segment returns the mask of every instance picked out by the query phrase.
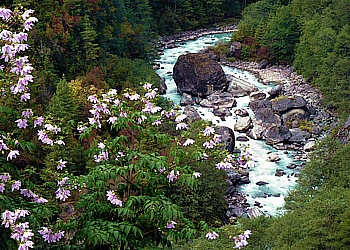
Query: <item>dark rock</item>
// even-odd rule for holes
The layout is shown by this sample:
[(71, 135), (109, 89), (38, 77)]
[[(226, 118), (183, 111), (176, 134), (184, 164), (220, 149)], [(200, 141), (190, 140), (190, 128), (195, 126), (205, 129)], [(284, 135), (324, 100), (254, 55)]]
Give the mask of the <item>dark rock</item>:
[(251, 101), (264, 100), (266, 98), (266, 94), (264, 92), (260, 91), (258, 92), (252, 92), (249, 97)]
[(263, 181), (262, 181), (255, 182), (257, 183), (255, 184), (260, 186), (270, 184), (267, 182)]
[(242, 175), (239, 173), (234, 173), (230, 175), (230, 179), (233, 185), (237, 184), (241, 179)]
[(272, 109), (272, 102), (268, 100), (259, 100), (257, 101), (253, 101), (249, 103), (249, 105), (252, 111), (255, 112), (258, 110), (265, 109)]
[(244, 212), (243, 208), (242, 208), (238, 206), (234, 206), (234, 207), (230, 209), (230, 210), (234, 216), (239, 217), (239, 218), (243, 216)]
[(159, 94), (164, 95), (162, 94), (166, 94), (167, 89), (167, 85), (165, 83), (165, 78), (161, 78), (160, 81), (160, 85)]
[(300, 175), (300, 173), (296, 173), (295, 172), (294, 177), (297, 177), (297, 179)]
[(272, 99), (278, 96), (279, 96), (283, 89), (283, 86), (281, 85), (277, 85), (275, 86), (271, 89), (270, 89), (268, 93), (269, 95), (269, 99)]
[(236, 188), (233, 186), (232, 186), (228, 187), (228, 188), (224, 194), (225, 195), (227, 196), (228, 194), (229, 196), (235, 193), (236, 192)]
[(236, 141), (244, 141), (245, 142), (249, 141), (249, 138), (245, 136), (238, 136), (237, 138), (236, 136)]
[(242, 108), (238, 108), (240, 109), (236, 109), (234, 112), (237, 116), (246, 117), (244, 116), (249, 116), (249, 114), (247, 110)]
[(207, 97), (207, 98), (202, 100), (199, 104), (203, 107), (212, 108), (231, 108), (235, 106), (236, 106), (236, 101), (232, 94), (227, 92), (215, 92)]
[(300, 130), (300, 128), (295, 128), (297, 129), (291, 129), (292, 136), (287, 140), (292, 143), (295, 142), (299, 142), (297, 143), (304, 142), (311, 137), (311, 134), (309, 132)]
[(223, 119), (228, 116), (231, 116), (232, 114), (230, 109), (228, 108), (217, 108), (219, 109), (215, 109), (214, 108), (213, 113), (215, 116), (219, 116), (222, 120)]
[(217, 90), (224, 90), (227, 86), (227, 80), (224, 72), (219, 63), (211, 59), (207, 56), (203, 54), (195, 53), (188, 53), (180, 56), (174, 66), (173, 71), (173, 78), (177, 86), (178, 90), (180, 94), (187, 93), (193, 96), (207, 96)]
[(266, 144), (271, 145), (276, 144), (280, 142), (283, 142), (288, 141), (288, 140), (292, 135), (288, 128), (284, 126), (272, 126), (268, 128), (265, 134), (266, 140)]
[(298, 165), (293, 163), (289, 163), (286, 167), (286, 168), (291, 169), (295, 169)]
[(226, 143), (225, 144), (225, 148), (228, 152), (232, 153), (235, 147), (235, 138), (234, 131), (230, 128), (224, 126), (220, 126), (217, 131), (218, 135), (222, 136), (221, 137), (222, 142)]
[(276, 100), (272, 101), (272, 107), (273, 111), (278, 113), (282, 114), (292, 109), (301, 108), (307, 109), (306, 108), (306, 104), (307, 104), (303, 97), (299, 96), (295, 96), (293, 97), (288, 97), (278, 100)]
[(286, 172), (284, 170), (280, 169), (276, 169), (275, 176), (281, 177), (282, 176), (286, 174)]
[(249, 184), (250, 182), (249, 177), (247, 176), (243, 176), (239, 182), (238, 184)]
[(193, 101), (192, 96), (186, 93), (183, 93), (180, 101), (180, 105), (182, 106), (193, 105), (194, 103), (194, 99)]
[(268, 61), (266, 59), (262, 59), (264, 60), (261, 60), (258, 66), (259, 69), (265, 69), (268, 65)]

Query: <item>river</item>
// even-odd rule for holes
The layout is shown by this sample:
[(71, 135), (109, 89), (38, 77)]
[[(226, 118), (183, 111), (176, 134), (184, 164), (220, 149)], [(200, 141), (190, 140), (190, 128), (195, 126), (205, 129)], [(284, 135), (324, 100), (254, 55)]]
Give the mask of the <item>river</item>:
[[(253, 206), (255, 202), (259, 202), (262, 206), (261, 210), (273, 216), (283, 212), (280, 208), (284, 205), (284, 196), (297, 185), (297, 180), (293, 174), (298, 170), (292, 170), (285, 167), (293, 161), (293, 151), (279, 151), (267, 145), (262, 141), (250, 139), (248, 142), (236, 142), (236, 146), (245, 145), (249, 144), (249, 150), (256, 162), (256, 166), (250, 169), (249, 176), (251, 183), (239, 186), (239, 191), (245, 194), (250, 205)], [(181, 96), (177, 91), (176, 85), (172, 77), (173, 67), (180, 55), (187, 53), (195, 53), (200, 51), (205, 47), (213, 45), (220, 40), (229, 40), (232, 33), (225, 33), (223, 34), (209, 35), (201, 37), (195, 40), (178, 43), (176, 48), (166, 49), (157, 62), (161, 67), (156, 71), (159, 76), (165, 78), (167, 89), (165, 96), (169, 98), (178, 106), (180, 102)], [(229, 127), (233, 129), (237, 118), (234, 113), (233, 110), (239, 108), (245, 108), (251, 113), (248, 106), (249, 102), (249, 97), (241, 97), (237, 99), (237, 107), (233, 108), (232, 112), (233, 115), (228, 117), (223, 121), (218, 117), (213, 115), (212, 110), (198, 106), (195, 106), (203, 119), (212, 121), (215, 124)], [(259, 88), (259, 90), (266, 92), (274, 86), (261, 84), (252, 73), (234, 68), (223, 66), (223, 69), (226, 74), (230, 74), (250, 82)], [(281, 159), (278, 163), (266, 161), (268, 152), (277, 152)], [(276, 169), (283, 169), (287, 174), (280, 177), (275, 176)], [(269, 182), (263, 186), (255, 185), (259, 181)], [(235, 136), (244, 135), (235, 131)]]

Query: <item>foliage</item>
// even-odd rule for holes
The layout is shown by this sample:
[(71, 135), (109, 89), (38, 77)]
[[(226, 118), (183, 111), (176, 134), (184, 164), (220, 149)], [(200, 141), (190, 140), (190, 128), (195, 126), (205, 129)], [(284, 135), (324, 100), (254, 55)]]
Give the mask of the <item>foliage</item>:
[(243, 11), (241, 20), (238, 25), (238, 31), (233, 34), (232, 40), (243, 42), (241, 59), (268, 59), (275, 63), (285, 63), (292, 64), (296, 71), (321, 90), (324, 95), (324, 101), (331, 111), (336, 111), (345, 119), (349, 113), (349, 109), (347, 103), (349, 99), (349, 90), (348, 86), (349, 78), (349, 30), (348, 26), (349, 20), (349, 4), (344, 1), (321, 0), (313, 1), (306, 0), (280, 1), (263, 0), (250, 5)]
[[(146, 63), (142, 60), (121, 59), (111, 55), (120, 64), (114, 73), (125, 72), (125, 77), (115, 76), (121, 90), (110, 89), (104, 77), (104, 66), (95, 66), (97, 56), (102, 50), (96, 40), (98, 36), (93, 27), (96, 23), (89, 19), (87, 10), (82, 20), (80, 15), (85, 5), (66, 3), (54, 7), (71, 8), (53, 23), (64, 44), (71, 39), (73, 35), (82, 34), (84, 42), (80, 49), (72, 58), (71, 65), (65, 65), (61, 70), (71, 76), (87, 70), (84, 75), (68, 82), (63, 78), (57, 82), (53, 76), (48, 88), (53, 92), (46, 95), (52, 97), (38, 106), (36, 96), (30, 92), (36, 79), (31, 74), (34, 69), (27, 56), (18, 55), (27, 49), (27, 33), (39, 19), (31, 16), (33, 10), (25, 10), (20, 6), (13, 11), (0, 7), (2, 53), (1, 82), (3, 86), (1, 98), (1, 111), (4, 115), (1, 120), (0, 161), (0, 209), (2, 216), (1, 248), (10, 248), (26, 249), (36, 247), (40, 249), (99, 249), (103, 247), (117, 249), (139, 249), (148, 246), (170, 246), (172, 240), (191, 239), (197, 235), (197, 230), (210, 230), (206, 223), (196, 221), (196, 228), (179, 206), (170, 198), (169, 191), (173, 188), (196, 189), (201, 173), (195, 169), (211, 172), (216, 171), (222, 176), (219, 183), (224, 183), (224, 168), (233, 168), (232, 157), (225, 158), (227, 151), (215, 149), (221, 147), (221, 138), (209, 124), (202, 123), (193, 130), (185, 123), (186, 115), (175, 114), (168, 102), (159, 96), (150, 83), (139, 85), (132, 81), (144, 79), (145, 72), (151, 72), (150, 66), (143, 68)], [(208, 206), (208, 220), (221, 217), (224, 207), (218, 211)], [(224, 204), (222, 185), (215, 195)], [(205, 184), (212, 188), (217, 180), (207, 178)], [(71, 25), (66, 31), (61, 18), (67, 18)], [(208, 193), (201, 206), (208, 204), (212, 194)], [(208, 238), (213, 239), (218, 235), (214, 232), (207, 232)], [(86, 66), (73, 61), (83, 59), (87, 62)], [(148, 7), (140, 4), (135, 10)], [(70, 29), (81, 32), (70, 34)], [(242, 240), (235, 244), (248, 244)], [(71, 49), (78, 49), (78, 42)], [(205, 208), (201, 214), (207, 214)], [(88, 2), (94, 7), (95, 2)], [(156, 104), (166, 104), (161, 107)], [(48, 32), (51, 37), (55, 34)]]

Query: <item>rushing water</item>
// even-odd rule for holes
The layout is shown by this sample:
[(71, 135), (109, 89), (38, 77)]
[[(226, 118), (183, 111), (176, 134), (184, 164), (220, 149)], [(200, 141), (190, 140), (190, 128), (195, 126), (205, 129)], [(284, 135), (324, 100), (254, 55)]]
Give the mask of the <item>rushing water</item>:
[[(247, 195), (248, 202), (253, 206), (255, 201), (260, 202), (263, 206), (262, 210), (271, 215), (275, 215), (282, 211), (279, 209), (284, 203), (284, 197), (296, 184), (296, 180), (292, 174), (297, 170), (292, 170), (285, 168), (289, 163), (293, 162), (292, 151), (279, 151), (267, 145), (263, 141), (253, 140), (251, 139), (247, 142), (236, 142), (236, 146), (249, 144), (249, 150), (257, 164), (250, 171), (249, 176), (251, 183), (239, 186), (239, 191)], [(160, 68), (156, 71), (160, 77), (164, 77), (168, 89), (165, 96), (169, 98), (178, 106), (180, 102), (181, 96), (177, 91), (176, 85), (172, 77), (173, 67), (180, 55), (187, 53), (194, 53), (198, 52), (204, 48), (213, 45), (219, 40), (229, 40), (232, 33), (224, 33), (226, 34), (209, 35), (201, 37), (196, 40), (179, 43), (177, 48), (166, 49), (159, 60)], [(245, 108), (250, 111), (248, 106), (249, 102), (249, 97), (241, 97), (237, 99), (237, 107), (232, 109), (232, 116), (226, 117), (226, 121), (222, 121), (219, 117), (214, 116), (211, 109), (196, 106), (202, 118), (211, 121), (215, 124), (229, 127), (233, 129), (237, 118), (234, 114), (234, 109), (241, 108)], [(224, 72), (241, 78), (252, 83), (266, 93), (272, 86), (262, 85), (254, 75), (247, 71), (244, 71), (234, 68), (223, 66)], [(277, 152), (281, 159), (278, 163), (266, 161), (268, 152)], [(280, 177), (275, 176), (276, 169), (283, 169), (287, 174)], [(259, 181), (269, 182), (263, 186), (255, 185)], [(235, 136), (243, 135), (235, 131)]]

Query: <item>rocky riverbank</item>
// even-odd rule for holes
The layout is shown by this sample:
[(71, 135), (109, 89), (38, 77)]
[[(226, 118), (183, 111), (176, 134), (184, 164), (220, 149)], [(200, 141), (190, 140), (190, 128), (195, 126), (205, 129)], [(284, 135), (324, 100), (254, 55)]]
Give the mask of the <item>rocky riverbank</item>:
[[(279, 66), (261, 65), (260, 63), (235, 61), (230, 63), (225, 56), (220, 58), (212, 53), (209, 49), (203, 49), (202, 53), (207, 54), (209, 58), (214, 58), (223, 65), (249, 71), (256, 75), (263, 84), (274, 84), (275, 86), (268, 94), (256, 92), (254, 88), (241, 90), (236, 90), (231, 86), (237, 86), (237, 81), (228, 79), (230, 83), (228, 89), (222, 93), (213, 93), (207, 97), (196, 99), (196, 103), (205, 103), (207, 106), (220, 100), (220, 105), (224, 107), (222, 95), (232, 103), (231, 97), (249, 95), (251, 101), (249, 107), (254, 112), (254, 116), (247, 118), (247, 110), (236, 110), (235, 113), (238, 118), (235, 128), (236, 131), (242, 132), (252, 139), (263, 139), (271, 145), (282, 152), (293, 149), (295, 161), (306, 162), (308, 158), (308, 153), (317, 140), (323, 137), (333, 127), (337, 124), (337, 120), (322, 105), (322, 96), (320, 92), (305, 81), (302, 76), (297, 75), (290, 66)], [(237, 192), (237, 185), (249, 183), (249, 170), (242, 169), (237, 173), (229, 173), (227, 182), (229, 187), (226, 192), (228, 204), (227, 218), (231, 220), (246, 214), (250, 217), (262, 214), (261, 205), (257, 201), (252, 208), (247, 202), (245, 195)], [(175, 48), (177, 43), (195, 39), (203, 35), (222, 33), (233, 31), (235, 27), (213, 30), (195, 31), (164, 38), (159, 43), (161, 48)], [(212, 108), (222, 119), (231, 115), (230, 110)], [(290, 164), (285, 168), (301, 170), (303, 163), (301, 164)], [(277, 178), (287, 173), (278, 167), (275, 174)], [(187, 103), (194, 104), (191, 96), (184, 94), (188, 101), (183, 104), (188, 108)], [(270, 161), (278, 161), (278, 156), (269, 154)], [(269, 184), (260, 182), (256, 185), (264, 185)], [(266, 194), (267, 196), (280, 194)], [(268, 129), (270, 133), (265, 133)]]
[(200, 29), (192, 31), (188, 31), (168, 36), (161, 37), (158, 42), (158, 45), (160, 54), (162, 50), (170, 48), (174, 48), (178, 46), (177, 43), (185, 42), (189, 40), (195, 40), (203, 36), (217, 34), (234, 32), (236, 30), (236, 26), (234, 25), (228, 25), (226, 26), (207, 29)]

